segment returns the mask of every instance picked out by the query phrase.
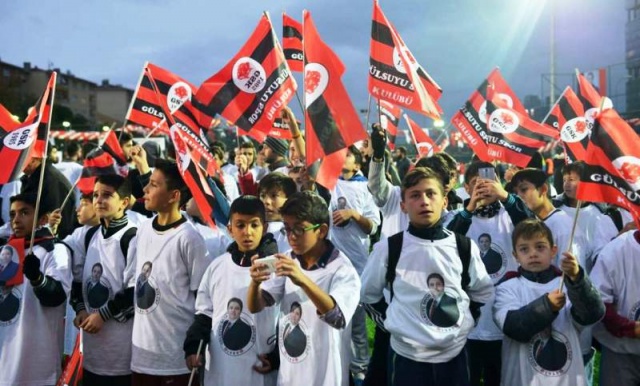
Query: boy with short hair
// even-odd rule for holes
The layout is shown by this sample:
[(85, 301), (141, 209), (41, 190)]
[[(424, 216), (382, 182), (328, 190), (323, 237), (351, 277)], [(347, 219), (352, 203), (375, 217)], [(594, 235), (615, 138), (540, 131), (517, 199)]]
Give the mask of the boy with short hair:
[[(252, 280), (248, 288), (247, 307), (253, 314), (279, 303), (281, 312), (279, 333), (280, 367), (278, 377), (278, 385), (347, 385), (349, 381), (349, 372), (351, 332), (351, 320), (359, 301), (360, 280), (356, 271), (348, 258), (327, 239), (330, 223), (328, 210), (324, 200), (313, 192), (300, 192), (291, 196), (280, 210), (292, 250), (285, 254), (277, 254), (276, 277), (270, 280), (270, 274), (264, 265), (254, 261), (250, 270)], [(283, 334), (289, 324), (299, 325), (302, 332), (294, 341), (284, 339)], [(301, 305), (301, 312), (294, 315), (290, 312), (295, 301)]]
[(11, 226), (16, 239), (24, 238), (24, 251), (28, 250), (34, 222), (38, 224), (36, 228), (32, 253), (25, 256), (22, 268), (24, 283), (13, 286), (6, 286), (6, 281), (0, 284), (1, 303), (0, 338), (0, 385), (5, 386), (21, 385), (30, 386), (51, 385), (55, 384), (60, 374), (60, 358), (64, 329), (65, 302), (71, 287), (71, 259), (69, 250), (63, 245), (55, 242), (55, 238), (46, 226), (49, 213), (53, 208), (42, 205), (37, 219), (35, 215), (36, 194), (24, 193), (12, 197), (10, 212)]
[[(512, 235), (513, 254), (520, 265), (518, 272), (512, 272), (496, 288), (496, 298), (493, 309), (494, 319), (505, 334), (502, 351), (503, 362), (501, 378), (504, 385), (585, 385), (586, 379), (582, 356), (576, 354), (580, 352), (579, 333), (582, 327), (594, 324), (604, 316), (605, 307), (583, 268), (579, 264), (574, 254), (565, 251), (559, 270), (552, 265), (558, 249), (550, 229), (543, 221), (529, 219), (517, 225)], [(564, 291), (560, 290), (561, 282), (564, 282)]]
[[(361, 302), (374, 306), (384, 297), (388, 305), (384, 327), (391, 335), (389, 357), (388, 385), (414, 385), (416, 379), (424, 380), (422, 385), (468, 385), (467, 361), (464, 347), (469, 333), (475, 324), (470, 307), (477, 308), (492, 298), (493, 286), (480, 257), (478, 247), (468, 239), (467, 263), (463, 262), (456, 235), (442, 227), (441, 216), (447, 205), (443, 183), (431, 169), (416, 168), (407, 174), (403, 182), (401, 209), (410, 216), (408, 229), (402, 233), (402, 244), (396, 259), (396, 269), (391, 268), (391, 249), (395, 244), (383, 240), (375, 245), (362, 275)], [(390, 272), (394, 279), (388, 281)]]
[(271, 234), (265, 232), (265, 207), (259, 199), (253, 196), (241, 196), (232, 203), (228, 229), (234, 241), (229, 247), (228, 252), (214, 259), (205, 272), (198, 291), (194, 321), (189, 329), (183, 346), (188, 368), (201, 366), (204, 350), (200, 352), (200, 357), (196, 356), (200, 340), (208, 345), (211, 361), (205, 374), (205, 385), (265, 385), (266, 376), (251, 370), (258, 355), (273, 352), (276, 316), (274, 308), (253, 315), (247, 312), (241, 299), (245, 298), (251, 278), (249, 274), (252, 256), (267, 257), (278, 252), (276, 243)]
[(267, 231), (273, 235), (278, 245), (278, 252), (283, 253), (291, 249), (288, 242), (281, 215), (280, 210), (288, 198), (297, 192), (297, 186), (293, 179), (279, 172), (274, 172), (265, 176), (259, 183), (259, 197), (265, 206), (266, 214), (266, 219), (268, 226)]
[(195, 296), (203, 274), (210, 262), (203, 238), (181, 213), (179, 208), (190, 199), (190, 193), (182, 178), (175, 162), (158, 159), (149, 183), (144, 189), (145, 209), (158, 213), (151, 221), (144, 222), (138, 230), (135, 274), (130, 282), (136, 285), (135, 307), (136, 313), (133, 326), (132, 351), (132, 385), (152, 386), (170, 384), (177, 386), (187, 385), (189, 381), (189, 370), (185, 365), (182, 347), (184, 333), (192, 323), (195, 310)]

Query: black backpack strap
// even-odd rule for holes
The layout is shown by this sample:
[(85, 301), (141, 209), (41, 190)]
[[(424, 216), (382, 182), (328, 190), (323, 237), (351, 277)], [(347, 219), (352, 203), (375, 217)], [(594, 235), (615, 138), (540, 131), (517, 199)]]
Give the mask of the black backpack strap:
[(88, 250), (89, 245), (91, 240), (94, 235), (98, 230), (100, 226), (101, 225), (96, 225), (96, 226), (89, 228), (86, 234), (85, 235), (84, 243), (85, 249), (85, 255)]
[(388, 259), (386, 275), (385, 276), (386, 282), (389, 286), (390, 294), (390, 303), (394, 297), (393, 284), (396, 274), (396, 269), (400, 256), (402, 248), (403, 242), (403, 236), (404, 232), (400, 232), (388, 238)]
[(135, 237), (137, 233), (137, 227), (133, 227), (128, 229), (127, 230), (123, 235), (120, 240), (120, 247), (123, 254), (125, 261), (125, 265), (127, 262), (128, 251), (130, 244), (131, 240)]
[(457, 233), (454, 233), (456, 240), (456, 244), (459, 255), (463, 266), (463, 270), (461, 280), (462, 289), (466, 291), (470, 283), (469, 269), (471, 257), (471, 241), (468, 237), (461, 235)]

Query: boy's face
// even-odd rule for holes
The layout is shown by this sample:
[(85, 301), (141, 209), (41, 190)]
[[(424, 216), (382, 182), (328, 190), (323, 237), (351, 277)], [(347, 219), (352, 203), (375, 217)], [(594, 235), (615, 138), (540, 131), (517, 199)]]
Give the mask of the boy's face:
[(557, 246), (551, 247), (547, 238), (542, 235), (536, 235), (530, 239), (525, 239), (521, 237), (516, 241), (514, 255), (516, 259), (523, 269), (530, 272), (541, 272), (549, 268), (557, 252)]
[(425, 227), (430, 227), (437, 223), (440, 219), (443, 211), (447, 205), (447, 199), (443, 194), (442, 190), (437, 181), (429, 178), (420, 180), (418, 184), (405, 190), (403, 199), (401, 203), (401, 208), (403, 212), (408, 214), (411, 223), (416, 226)]
[(113, 187), (98, 182), (94, 187), (93, 200), (93, 204), (96, 214), (102, 219), (110, 220), (121, 217), (128, 206), (129, 202), (129, 197), (121, 198)]
[(545, 196), (546, 192), (544, 186), (538, 188), (532, 183), (528, 181), (522, 181), (517, 184), (514, 190), (517, 195), (522, 199), (529, 209), (535, 213), (541, 208), (545, 201)]
[(244, 252), (253, 251), (257, 249), (265, 231), (264, 225), (260, 217), (255, 214), (248, 214), (233, 213), (228, 227), (229, 232), (236, 243), (240, 252)]
[(564, 193), (567, 197), (571, 199), (575, 199), (577, 190), (580, 180), (580, 178), (578, 174), (574, 172), (570, 172), (570, 173), (563, 175), (563, 187)]
[(19, 201), (15, 201), (11, 203), (10, 212), (11, 227), (16, 237), (20, 238), (30, 235), (34, 224), (34, 207), (30, 204)]
[(87, 198), (82, 198), (76, 211), (78, 222), (82, 225), (87, 225), (96, 217), (96, 213), (93, 206), (93, 201)]
[(144, 201), (145, 209), (151, 211), (166, 211), (172, 203), (179, 199), (179, 192), (176, 190), (168, 190), (167, 181), (165, 176), (162, 171), (155, 169), (152, 174), (149, 182), (144, 189)]
[(347, 152), (347, 157), (346, 155), (345, 161), (343, 165), (342, 172), (343, 176), (349, 176), (349, 177), (356, 173), (360, 168), (360, 165), (356, 163), (356, 159), (352, 152)]
[(282, 217), (280, 214), (280, 208), (283, 206), (287, 199), (285, 193), (282, 190), (274, 189), (268, 191), (261, 190), (259, 199), (263, 202), (266, 212), (266, 219), (268, 222), (275, 221), (281, 221)]
[(133, 140), (130, 140), (123, 143), (121, 143), (121, 147), (126, 160), (129, 162), (131, 161), (131, 151), (134, 145)]
[(304, 229), (313, 228), (314, 224), (308, 221), (301, 221), (294, 216), (286, 215), (283, 218), (284, 226), (287, 231), (287, 238), (293, 252), (298, 255), (305, 255), (315, 247), (318, 243), (323, 241), (327, 234), (328, 227), (325, 223), (314, 229), (303, 231), (301, 236), (296, 236), (294, 233), (296, 228), (301, 230)]

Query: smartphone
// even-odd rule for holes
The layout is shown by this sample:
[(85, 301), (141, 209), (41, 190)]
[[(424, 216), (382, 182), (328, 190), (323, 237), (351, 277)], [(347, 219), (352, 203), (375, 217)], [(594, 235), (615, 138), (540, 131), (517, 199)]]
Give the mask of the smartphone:
[(276, 267), (275, 265), (277, 261), (276, 257), (272, 255), (273, 256), (269, 256), (257, 259), (255, 260), (255, 264), (265, 266), (267, 272), (272, 273), (276, 272)]
[(494, 181), (495, 181), (496, 177), (495, 170), (494, 168), (481, 168), (478, 170), (479, 176), (480, 178), (489, 180)]

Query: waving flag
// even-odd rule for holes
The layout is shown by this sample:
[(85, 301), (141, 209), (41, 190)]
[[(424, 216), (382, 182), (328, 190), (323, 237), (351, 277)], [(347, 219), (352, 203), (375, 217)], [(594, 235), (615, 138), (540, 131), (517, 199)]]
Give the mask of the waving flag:
[(607, 109), (598, 114), (592, 132), (585, 161), (585, 170), (581, 178), (576, 197), (580, 200), (595, 202), (607, 202), (627, 209), (638, 223), (640, 216), (640, 146), (640, 136), (612, 109)]
[[(195, 94), (197, 89), (194, 85), (167, 70), (153, 64), (147, 62), (144, 67), (130, 106), (125, 118), (127, 124), (139, 125), (165, 134), (169, 134), (169, 128), (162, 108), (162, 104), (159, 98), (163, 99), (169, 107), (170, 111), (175, 111), (186, 101), (190, 101)], [(154, 84), (157, 85), (158, 91), (154, 90)], [(152, 73), (155, 79), (149, 79)]]
[(247, 132), (254, 128), (267, 132), (271, 129), (274, 120), (280, 116), (280, 111), (293, 97), (297, 87), (296, 83), (287, 66), (284, 56), (268, 18), (263, 15), (257, 27), (249, 39), (237, 54), (224, 68), (204, 82), (200, 87), (196, 95), (197, 107), (210, 116), (219, 114)]
[(439, 118), (442, 111), (437, 102), (443, 92), (437, 84), (418, 63), (396, 30), (383, 13), (376, 1), (374, 0), (370, 48), (370, 62), (368, 86), (369, 92), (375, 98), (388, 101), (394, 104), (402, 106), (434, 118)]
[(413, 142), (415, 145), (420, 158), (427, 157), (431, 156), (440, 151), (438, 147), (432, 139), (425, 133), (421, 127), (406, 114), (403, 115), (409, 127), (409, 131), (411, 135)]
[(592, 125), (586, 118), (582, 102), (571, 88), (567, 87), (562, 94), (543, 123), (548, 127), (553, 128), (559, 132), (565, 151), (567, 163), (585, 159)]
[(20, 125), (19, 121), (14, 120), (13, 115), (0, 103), (0, 135), (4, 134), (16, 128)]
[(5, 133), (0, 133), (0, 162), (3, 166), (0, 170), (0, 184), (4, 184), (10, 181), (16, 180), (22, 172), (25, 166), (32, 157), (44, 158), (46, 150), (46, 142), (49, 134), (51, 107), (53, 105), (57, 75), (56, 72), (52, 72), (50, 78), (42, 96), (36, 104), (24, 123), (15, 126), (12, 130)]
[(302, 24), (287, 15), (283, 12), (283, 53), (291, 71), (298, 72), (303, 72), (304, 64), (302, 34)]
[(367, 134), (349, 97), (340, 78), (344, 70), (343, 64), (321, 38), (318, 33), (309, 12), (304, 10), (303, 14), (304, 24), (304, 54), (307, 62), (304, 73), (304, 83), (306, 107), (306, 164), (310, 165), (319, 159), (323, 159), (320, 173), (316, 179), (319, 183), (329, 189), (333, 188), (341, 171), (346, 155), (346, 148), (356, 142), (367, 138)]
[(397, 133), (400, 117), (402, 114), (402, 110), (398, 107), (384, 100), (380, 100), (378, 104), (379, 113), (380, 119), (380, 126), (387, 132), (388, 138), (388, 144), (390, 149), (393, 150), (395, 149), (395, 142), (397, 137)]
[(520, 101), (496, 68), (489, 75), (482, 83), (460, 110), (454, 115), (451, 121), (461, 134), (463, 138), (481, 160), (489, 162), (493, 159), (488, 153), (489, 143), (493, 137), (487, 128), (487, 100), (497, 97), (504, 101), (505, 104), (520, 114), (526, 114), (526, 110)]

